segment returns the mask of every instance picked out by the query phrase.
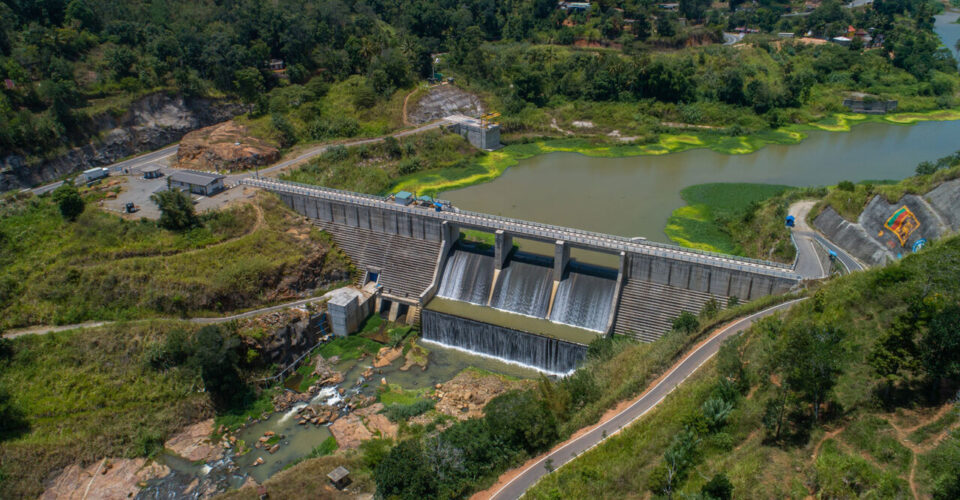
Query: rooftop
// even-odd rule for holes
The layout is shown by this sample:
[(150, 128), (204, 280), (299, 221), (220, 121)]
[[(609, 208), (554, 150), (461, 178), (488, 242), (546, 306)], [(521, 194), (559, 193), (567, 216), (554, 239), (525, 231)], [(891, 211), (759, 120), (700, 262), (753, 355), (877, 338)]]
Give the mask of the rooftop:
[(349, 471), (341, 465), (336, 468), (326, 476), (332, 481), (337, 482), (349, 475)]
[(179, 182), (187, 184), (200, 185), (206, 185), (225, 178), (224, 175), (208, 172), (185, 170), (179, 170), (170, 175), (170, 180), (173, 182)]

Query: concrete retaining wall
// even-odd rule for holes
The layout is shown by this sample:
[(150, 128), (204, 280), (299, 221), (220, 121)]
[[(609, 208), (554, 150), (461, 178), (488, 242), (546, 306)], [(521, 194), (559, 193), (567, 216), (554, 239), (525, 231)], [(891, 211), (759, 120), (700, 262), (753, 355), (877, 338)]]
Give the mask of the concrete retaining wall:
[[(814, 220), (814, 226), (833, 242), (865, 263), (872, 266), (881, 265), (910, 253), (913, 244), (921, 238), (930, 241), (941, 238), (950, 232), (960, 230), (960, 180), (954, 180), (942, 184), (924, 196), (906, 195), (895, 203), (888, 203), (879, 195), (872, 198), (859, 216), (856, 223), (844, 219), (830, 206)], [(906, 240), (902, 247), (899, 239), (883, 225), (893, 213), (905, 205), (916, 217), (921, 224)]]

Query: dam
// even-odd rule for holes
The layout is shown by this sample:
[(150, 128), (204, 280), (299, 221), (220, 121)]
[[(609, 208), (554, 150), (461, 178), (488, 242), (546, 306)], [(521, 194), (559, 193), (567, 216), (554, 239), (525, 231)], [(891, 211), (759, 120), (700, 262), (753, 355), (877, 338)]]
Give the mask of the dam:
[[(700, 251), (660, 243), (444, 207), (269, 179), (243, 179), (240, 183), (276, 193), (286, 205), (328, 232), (359, 269), (358, 285), (375, 282), (379, 291), (376, 310), (387, 313), (389, 319), (421, 324), (424, 340), (532, 366), (549, 373), (568, 374), (585, 355), (588, 343), (599, 336), (621, 335), (645, 342), (655, 341), (670, 329), (673, 320), (684, 310), (695, 314), (712, 298), (725, 305), (731, 297), (746, 301), (768, 295), (785, 293), (799, 285), (802, 279), (789, 265)], [(582, 264), (569, 256), (571, 249), (612, 255), (617, 267)], [(514, 246), (514, 239), (548, 243), (555, 249), (551, 256), (523, 252)], [(472, 243), (461, 238), (463, 229), (490, 234), (493, 244)]]

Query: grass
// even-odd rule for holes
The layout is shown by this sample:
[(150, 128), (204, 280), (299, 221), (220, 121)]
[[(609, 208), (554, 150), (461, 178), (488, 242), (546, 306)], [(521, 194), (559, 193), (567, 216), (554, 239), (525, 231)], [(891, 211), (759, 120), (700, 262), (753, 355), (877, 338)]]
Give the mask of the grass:
[(192, 329), (193, 325), (174, 322), (159, 321), (143, 324), (120, 324), (88, 330), (53, 333), (41, 336), (26, 336), (3, 342), (5, 351), (0, 362), (0, 387), (9, 393), (11, 406), (21, 413), (28, 427), (20, 432), (6, 433), (0, 443), (0, 459), (4, 473), (3, 494), (12, 498), (39, 496), (51, 472), (76, 462), (90, 463), (104, 457), (134, 457), (154, 454), (173, 431), (213, 413), (197, 373), (185, 367), (156, 372), (143, 361), (144, 347), (160, 340), (173, 328)]
[(262, 391), (257, 398), (245, 407), (234, 409), (224, 413), (218, 414), (215, 418), (215, 427), (225, 426), (230, 431), (234, 431), (251, 419), (259, 419), (264, 415), (274, 412), (273, 397), (280, 392), (280, 388), (274, 387), (269, 389)]
[(743, 249), (733, 238), (726, 226), (730, 224), (739, 224), (743, 222), (744, 216), (751, 212), (759, 202), (782, 193), (791, 187), (781, 185), (738, 183), (713, 183), (690, 186), (684, 189), (680, 193), (687, 205), (674, 211), (668, 221), (665, 232), (673, 241), (683, 246), (704, 250), (736, 255), (745, 255)]
[(368, 354), (376, 354), (383, 345), (358, 335), (352, 335), (350, 336), (337, 338), (319, 348), (319, 354), (328, 359), (334, 356), (338, 356), (341, 361), (351, 360), (360, 358), (364, 353)]
[(940, 184), (960, 177), (960, 164), (955, 166), (937, 171), (929, 175), (915, 175), (894, 183), (861, 182), (855, 185), (853, 192), (832, 187), (820, 204), (811, 211), (811, 217), (816, 217), (827, 206), (831, 206), (845, 219), (853, 222), (857, 221), (861, 212), (873, 197), (878, 195), (890, 203), (894, 203), (907, 194), (924, 195)]
[[(956, 422), (957, 416), (945, 416), (904, 437), (892, 425), (899, 417), (877, 399), (886, 382), (873, 371), (868, 358), (879, 332), (885, 331), (907, 308), (908, 298), (925, 291), (954, 303), (960, 295), (956, 271), (960, 266), (960, 238), (955, 237), (936, 243), (924, 253), (912, 255), (887, 268), (848, 275), (825, 284), (816, 292), (823, 300), (810, 300), (797, 304), (783, 316), (783, 326), (815, 324), (846, 330), (842, 368), (829, 401), (830, 415), (791, 442), (775, 445), (764, 427), (765, 406), (776, 392), (769, 367), (778, 337), (770, 319), (746, 331), (738, 352), (750, 384), (724, 426), (698, 444), (691, 474), (674, 490), (674, 496), (692, 496), (714, 474), (723, 472), (733, 483), (733, 498), (815, 497), (820, 498), (894, 498), (911, 496), (908, 480), (914, 458), (906, 440), (924, 442)], [(684, 415), (704, 402), (709, 387), (720, 382), (716, 357), (667, 397), (653, 412), (542, 480), (526, 494), (532, 498), (615, 498), (635, 496), (647, 491), (650, 472), (663, 461), (665, 446), (680, 429)], [(915, 477), (922, 494), (928, 495), (956, 476), (960, 456), (960, 440), (955, 432), (936, 447), (919, 455)], [(896, 402), (908, 408), (925, 403), (912, 380), (902, 387), (905, 399)], [(636, 356), (645, 345), (624, 350), (619, 356)], [(626, 370), (632, 364), (616, 357), (610, 362)], [(606, 380), (601, 371), (593, 369), (599, 380)], [(613, 392), (607, 383), (603, 383), (604, 393)], [(836, 431), (828, 440), (824, 434), (829, 430)]]
[(405, 390), (397, 384), (389, 384), (386, 389), (381, 389), (378, 395), (379, 401), (387, 407), (395, 405), (404, 406), (410, 406), (420, 401), (424, 394), (430, 391), (429, 388), (417, 390)]
[(956, 411), (950, 411), (935, 421), (920, 427), (909, 434), (908, 439), (915, 444), (922, 444), (932, 437), (940, 434), (945, 429), (949, 428), (955, 424), (960, 420), (960, 412)]
[[(290, 293), (291, 277), (300, 276), (319, 287), (342, 280), (348, 273), (349, 262), (320, 234), (307, 226), (275, 197), (265, 193), (256, 199), (256, 206), (240, 205), (206, 216), (202, 227), (181, 233), (164, 230), (151, 221), (127, 221), (89, 206), (74, 223), (63, 221), (49, 197), (7, 199), (0, 208), (0, 329), (46, 324), (70, 324), (93, 320), (124, 320), (168, 316), (217, 314), (268, 304)], [(263, 224), (254, 230), (258, 211), (263, 214)]]
[[(303, 498), (306, 492), (323, 491), (322, 498), (354, 498), (354, 492), (373, 492), (374, 488), (369, 469), (365, 467), (360, 455), (356, 453), (337, 453), (337, 454), (306, 460), (273, 476), (264, 483), (272, 498)], [(350, 470), (351, 485), (349, 493), (326, 489), (327, 480), (326, 475), (338, 466), (342, 466)], [(247, 487), (238, 490), (230, 491), (218, 497), (227, 500), (256, 500), (260, 498), (257, 487)]]

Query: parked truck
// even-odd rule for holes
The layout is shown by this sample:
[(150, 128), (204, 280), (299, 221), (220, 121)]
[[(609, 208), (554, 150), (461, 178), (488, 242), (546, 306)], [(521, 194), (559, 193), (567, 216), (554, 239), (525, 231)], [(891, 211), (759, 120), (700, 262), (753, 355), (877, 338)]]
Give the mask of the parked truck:
[(104, 167), (100, 167), (89, 169), (84, 171), (82, 175), (84, 182), (89, 183), (109, 176), (109, 169)]

